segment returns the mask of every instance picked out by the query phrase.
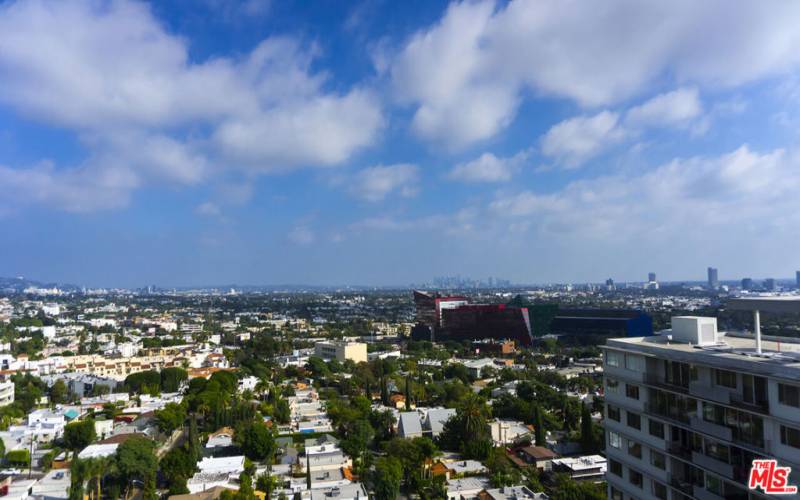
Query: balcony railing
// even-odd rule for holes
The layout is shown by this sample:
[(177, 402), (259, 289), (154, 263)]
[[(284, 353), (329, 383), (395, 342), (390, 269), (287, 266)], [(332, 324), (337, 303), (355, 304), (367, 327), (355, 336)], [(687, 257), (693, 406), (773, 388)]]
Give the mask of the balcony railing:
[(671, 420), (684, 425), (689, 425), (691, 415), (687, 412), (680, 413), (682, 412), (676, 410), (674, 406), (654, 404), (652, 403), (646, 403), (645, 406), (646, 412), (656, 415), (667, 420)]
[(757, 401), (748, 402), (743, 399), (743, 396), (737, 393), (732, 393), (730, 396), (731, 405), (732, 404), (748, 411), (769, 415), (769, 401)]
[(672, 391), (680, 392), (685, 394), (689, 394), (689, 383), (684, 384), (671, 380), (659, 374), (649, 373), (644, 373), (644, 383), (661, 388)]

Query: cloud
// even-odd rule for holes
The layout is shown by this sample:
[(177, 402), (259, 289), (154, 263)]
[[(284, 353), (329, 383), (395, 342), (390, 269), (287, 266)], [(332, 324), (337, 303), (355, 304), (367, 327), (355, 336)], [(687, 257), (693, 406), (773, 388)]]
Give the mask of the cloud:
[(220, 217), (222, 214), (220, 207), (216, 203), (210, 202), (205, 202), (195, 207), (195, 213), (199, 215), (207, 216), (212, 217)]
[[(256, 173), (271, 173), (312, 166), (338, 166), (375, 141), (385, 121), (380, 100), (371, 90), (358, 86), (328, 90), (329, 74), (311, 70), (320, 49), (289, 37), (269, 37), (243, 56), (190, 60), (187, 40), (169, 32), (144, 3), (128, 1), (76, 1), (31, 0), (0, 4), (0, 79), (4, 82), (1, 103), (36, 121), (73, 131), (87, 150), (90, 158), (112, 158), (113, 162), (94, 162), (94, 176), (107, 165), (131, 170), (140, 182), (127, 184), (129, 190), (148, 183), (165, 181), (182, 185), (206, 181), (221, 170), (232, 169)], [(48, 171), (19, 169), (20, 175), (58, 177), (67, 167), (57, 166)], [(250, 2), (243, 7), (261, 8), (266, 2)]]
[(626, 137), (626, 133), (619, 123), (619, 114), (608, 111), (604, 111), (592, 116), (579, 116), (565, 120), (551, 127), (541, 138), (541, 150), (544, 155), (552, 158), (568, 168), (574, 168), (579, 166), (588, 159), (595, 156)]
[(300, 245), (309, 245), (313, 243), (317, 239), (314, 233), (307, 225), (297, 225), (289, 232), (288, 237), (289, 241), (295, 244)]
[(670, 92), (661, 94), (636, 107), (629, 109), (625, 116), (626, 123), (635, 126), (666, 126), (681, 127), (685, 126), (702, 114), (703, 109), (697, 88), (681, 88)]
[(767, 4), (756, 0), (741, 1), (733, 11), (724, 0), (701, 2), (686, 0), (663, 3), (611, 0), (592, 10), (576, 0), (512, 1), (499, 6), (490, 0), (451, 3), (439, 21), (413, 34), (398, 50), (390, 70), (395, 95), (414, 109), (412, 128), (423, 138), (457, 149), (492, 137), (511, 123), (526, 91), (538, 96), (563, 97), (586, 107), (610, 106), (644, 94), (652, 84), (662, 77), (676, 84), (713, 88), (732, 87), (792, 71), (800, 62), (800, 33), (795, 26), (800, 13), (800, 4), (789, 0)]
[(350, 190), (353, 195), (368, 202), (376, 202), (381, 201), (391, 194), (395, 192), (404, 197), (415, 196), (418, 190), (417, 184), (419, 179), (418, 168), (411, 164), (396, 164), (387, 166), (377, 166), (364, 169), (357, 173), (352, 182)]
[(556, 235), (567, 241), (648, 239), (660, 234), (667, 241), (684, 246), (690, 241), (707, 243), (719, 235), (737, 235), (751, 226), (780, 226), (782, 231), (795, 231), (800, 225), (800, 204), (793, 195), (800, 187), (800, 181), (794, 173), (800, 165), (797, 154), (780, 149), (758, 154), (745, 145), (731, 152), (715, 157), (695, 157), (687, 159), (676, 159), (638, 176), (611, 175), (573, 182), (557, 192), (542, 194), (527, 191), (497, 199), (489, 205), (489, 213), (531, 222), (539, 236)]
[(76, 213), (84, 213), (102, 209), (120, 208), (128, 204), (131, 191), (140, 185), (140, 180), (136, 173), (124, 167), (107, 164), (100, 166), (91, 162), (79, 167), (64, 169), (56, 169), (48, 161), (27, 169), (16, 169), (0, 166), (0, 204), (14, 209), (36, 204), (45, 204), (66, 211)]
[(551, 127), (540, 139), (542, 153), (554, 160), (561, 166), (567, 168), (575, 168), (604, 152), (614, 145), (639, 134), (647, 128), (664, 127), (683, 129), (690, 129), (693, 134), (703, 134), (710, 125), (709, 117), (703, 115), (703, 108), (697, 88), (683, 88), (660, 94), (639, 105), (630, 108), (623, 114), (606, 110), (590, 116), (583, 115), (567, 119)]
[(448, 175), (450, 179), (455, 181), (479, 183), (504, 182), (509, 181), (521, 168), (528, 156), (528, 152), (521, 152), (512, 157), (498, 157), (488, 152), (475, 159), (464, 163), (459, 164), (452, 168)]

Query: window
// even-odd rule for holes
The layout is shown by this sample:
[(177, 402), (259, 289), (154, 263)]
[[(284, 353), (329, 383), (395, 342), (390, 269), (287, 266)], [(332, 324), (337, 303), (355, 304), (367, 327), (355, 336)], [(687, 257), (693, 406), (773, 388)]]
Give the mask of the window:
[(660, 422), (656, 421), (652, 419), (649, 419), (649, 432), (651, 436), (657, 437), (664, 440), (665, 433), (664, 424)]
[(800, 448), (800, 430), (798, 429), (785, 426), (781, 425), (781, 442), (782, 444), (796, 448)]
[(611, 473), (619, 477), (622, 477), (623, 472), (622, 471), (622, 463), (613, 459), (609, 459), (609, 469)]
[(651, 449), (650, 454), (650, 461), (651, 465), (660, 469), (665, 470), (666, 466), (666, 459), (665, 455), (661, 453)]
[(621, 420), (619, 407), (618, 407), (611, 405), (607, 405), (607, 414), (609, 419), (614, 420), (618, 422)]
[(615, 380), (617, 379), (607, 378), (606, 380), (607, 392), (609, 393), (613, 393), (617, 394), (620, 392), (619, 385), (619, 381)]
[(609, 431), (608, 438), (609, 442), (609, 446), (619, 449), (621, 448), (621, 438), (619, 434), (612, 431)]
[(626, 396), (629, 398), (638, 400), (639, 398), (639, 387), (635, 385), (630, 384), (626, 384)]
[(632, 440), (628, 440), (628, 454), (636, 458), (641, 459), (642, 453), (642, 448), (640, 444)]
[(636, 371), (644, 371), (644, 359), (641, 355), (637, 355), (625, 354), (625, 368), (629, 370)]
[(723, 497), (722, 486), (722, 481), (718, 478), (709, 474), (706, 474), (706, 489), (710, 492)]
[(629, 470), (629, 482), (633, 485), (641, 489), (643, 485), (643, 477), (641, 473), (633, 470)]
[(715, 381), (716, 385), (734, 389), (737, 387), (736, 378), (736, 373), (730, 371), (717, 369), (715, 372)]
[(613, 487), (610, 488), (611, 492), (611, 500), (624, 500), (623, 493), (619, 490)]
[(667, 500), (667, 487), (663, 484), (656, 481), (652, 482), (653, 495), (658, 498), (662, 500)]
[(710, 440), (706, 440), (706, 446), (705, 451), (707, 456), (711, 457), (726, 463), (730, 463), (730, 448), (727, 446), (717, 442)]
[(800, 387), (779, 383), (778, 386), (779, 402), (784, 405), (795, 407), (800, 407)]
[(626, 417), (627, 425), (632, 428), (639, 430), (641, 429), (641, 415), (628, 411)]
[(606, 351), (606, 361), (607, 365), (613, 367), (617, 367), (621, 366), (624, 354), (616, 351)]

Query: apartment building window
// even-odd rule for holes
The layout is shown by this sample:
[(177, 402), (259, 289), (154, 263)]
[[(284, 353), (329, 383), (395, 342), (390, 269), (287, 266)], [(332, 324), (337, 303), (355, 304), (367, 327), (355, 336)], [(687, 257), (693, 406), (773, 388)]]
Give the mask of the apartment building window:
[(637, 400), (639, 399), (639, 387), (635, 385), (630, 384), (626, 384), (626, 396), (629, 398)]
[(625, 357), (625, 368), (629, 370), (642, 372), (645, 368), (645, 364), (643, 356), (627, 354)]
[(628, 411), (627, 410), (626, 417), (627, 425), (632, 428), (639, 430), (641, 429), (641, 416), (638, 414)]
[(618, 422), (620, 422), (621, 419), (620, 414), (620, 408), (612, 405), (608, 405), (607, 408), (607, 414), (609, 419), (614, 420)]
[(782, 444), (796, 448), (800, 448), (800, 429), (798, 429), (781, 425), (781, 442)]
[(609, 446), (614, 447), (612, 448), (620, 449), (621, 447), (621, 438), (619, 434), (615, 432), (611, 431), (610, 430), (608, 436), (609, 442)]
[(623, 493), (619, 490), (611, 486), (610, 491), (611, 495), (610, 496), (611, 500), (624, 500)]
[(652, 485), (653, 495), (658, 498), (662, 500), (666, 500), (668, 498), (667, 489), (666, 485), (653, 480)]
[(622, 477), (623, 473), (622, 464), (618, 461), (613, 459), (609, 459), (609, 471), (613, 474), (619, 477)]
[(715, 372), (715, 381), (716, 385), (728, 388), (736, 389), (737, 385), (736, 378), (736, 373), (730, 371), (717, 369)]
[(664, 424), (660, 422), (656, 421), (652, 419), (649, 419), (649, 432), (651, 436), (657, 437), (664, 440), (665, 435)]
[(730, 448), (727, 446), (717, 442), (710, 440), (706, 441), (705, 451), (706, 455), (717, 460), (727, 463), (730, 463)]
[(800, 407), (800, 387), (796, 386), (779, 383), (778, 388), (779, 402), (784, 405), (795, 407)]
[(620, 367), (623, 361), (624, 354), (619, 352), (613, 351), (606, 351), (606, 361), (607, 365), (613, 367)]
[(606, 379), (607, 392), (610, 393), (618, 394), (620, 392), (619, 385), (619, 381), (615, 379), (609, 378)]
[(643, 476), (640, 472), (630, 469), (629, 472), (629, 482), (633, 485), (641, 489), (643, 486)]
[(722, 481), (718, 478), (710, 474), (706, 474), (706, 489), (710, 492), (719, 496), (723, 496), (723, 488)]
[(632, 440), (628, 440), (628, 454), (636, 458), (641, 459), (642, 455), (642, 449), (641, 444), (637, 442)]
[(703, 419), (714, 424), (727, 427), (732, 430), (732, 434), (734, 439), (759, 447), (764, 447), (764, 425), (761, 417), (745, 412), (735, 410), (704, 402), (703, 405)]
[(651, 465), (660, 469), (665, 470), (666, 468), (666, 459), (665, 455), (661, 453), (651, 449), (650, 452), (650, 461)]

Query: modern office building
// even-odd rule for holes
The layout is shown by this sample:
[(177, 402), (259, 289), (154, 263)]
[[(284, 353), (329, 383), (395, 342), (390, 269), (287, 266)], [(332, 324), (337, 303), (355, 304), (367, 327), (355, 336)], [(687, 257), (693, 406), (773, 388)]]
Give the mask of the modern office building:
[(777, 459), (778, 465), (792, 467), (789, 484), (800, 485), (800, 344), (797, 339), (760, 338), (760, 311), (800, 311), (800, 299), (748, 298), (729, 300), (728, 309), (753, 311), (755, 335), (717, 332), (716, 318), (692, 317), (674, 317), (671, 329), (650, 337), (610, 339), (604, 349), (606, 455), (608, 459), (608, 498), (616, 500), (642, 499), (703, 500), (770, 498), (760, 490), (748, 490), (748, 477), (752, 460), (759, 458)]
[(338, 341), (323, 341), (315, 343), (315, 355), (326, 360), (330, 360), (335, 359), (340, 362), (350, 360), (356, 363), (364, 362), (368, 362), (367, 351), (367, 347), (366, 343)]
[(657, 273), (651, 272), (649, 273), (648, 274), (648, 281), (651, 282), (656, 282), (656, 274)]
[(796, 287), (799, 288), (800, 288), (800, 271), (796, 271)]
[(764, 289), (768, 291), (776, 291), (777, 289), (777, 284), (775, 279), (771, 278), (768, 278), (764, 280)]
[(754, 288), (754, 284), (752, 279), (750, 278), (743, 278), (741, 282), (741, 286), (742, 290), (747, 290), (747, 291), (755, 289)]
[(707, 284), (710, 289), (716, 289), (719, 287), (718, 272), (718, 268), (708, 267), (707, 272)]
[(553, 334), (570, 335), (600, 335), (634, 337), (649, 336), (653, 334), (652, 317), (641, 310), (625, 309), (576, 308), (564, 309), (559, 308), (549, 328), (549, 332)]
[(470, 341), (488, 339), (513, 341), (518, 345), (529, 346), (535, 338), (549, 334), (623, 336), (634, 337), (652, 335), (652, 318), (642, 311), (623, 309), (560, 309), (556, 304), (534, 304), (520, 295), (505, 304), (470, 304), (465, 297), (440, 297), (434, 294), (415, 291), (414, 297), (417, 310), (416, 317), (417, 323), (410, 334), (414, 340), (453, 341)]

